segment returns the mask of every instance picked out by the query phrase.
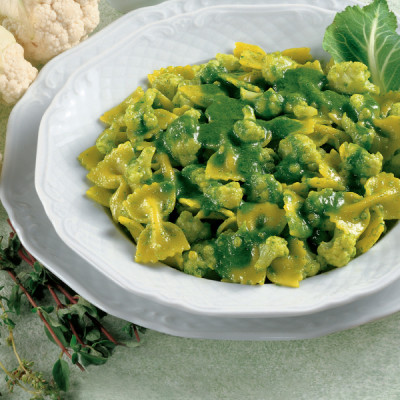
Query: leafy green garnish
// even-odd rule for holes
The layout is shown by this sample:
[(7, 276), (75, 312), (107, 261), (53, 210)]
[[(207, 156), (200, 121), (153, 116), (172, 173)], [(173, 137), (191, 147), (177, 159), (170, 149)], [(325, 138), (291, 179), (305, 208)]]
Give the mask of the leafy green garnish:
[(64, 391), (68, 391), (69, 383), (69, 378), (70, 372), (69, 367), (66, 361), (65, 361), (61, 359), (57, 360), (53, 367), (52, 373), (55, 381), (60, 389), (60, 390)]
[(336, 62), (351, 61), (358, 61), (367, 65), (370, 72), (372, 82), (381, 88), (382, 92), (400, 89), (400, 35), (396, 34), (397, 22), (395, 14), (390, 11), (386, 0), (374, 0), (372, 3), (362, 8), (358, 6), (348, 7), (341, 13), (337, 13), (332, 24), (326, 30), (323, 42), (323, 49), (330, 53)]
[[(60, 391), (67, 391), (69, 387), (69, 364), (62, 358), (65, 354), (71, 361), (75, 365), (83, 371), (90, 365), (102, 365), (110, 358), (116, 345), (122, 344), (132, 346), (130, 342), (126, 344), (118, 341), (108, 332), (101, 321), (106, 314), (78, 295), (72, 294), (70, 289), (49, 272), (24, 248), (13, 229), (9, 236), (8, 244), (4, 249), (0, 240), (0, 269), (7, 273), (14, 283), (9, 297), (3, 295), (4, 286), (0, 286), (0, 327), (7, 328), (9, 335), (3, 342), (12, 347), (17, 361), (17, 366), (12, 369), (7, 368), (0, 360), (0, 368), (5, 374), (5, 380), (10, 393), (17, 387), (32, 395), (32, 400), (61, 399)], [(43, 323), (46, 337), (62, 349), (62, 353), (54, 365), (52, 371), (53, 380), (46, 380), (42, 373), (34, 370), (34, 362), (25, 360), (18, 354), (13, 332), (18, 324), (8, 316), (11, 312), (15, 317), (21, 315), (22, 299), (23, 294), (32, 307), (32, 312), (38, 315)], [(143, 329), (130, 323), (129, 336), (135, 335), (137, 340), (133, 345), (137, 345), (140, 339), (136, 331)], [(54, 301), (52, 305), (38, 304), (39, 301), (48, 301), (49, 297)], [(0, 333), (0, 346), (3, 341)], [(43, 296), (47, 291), (50, 296)], [(65, 297), (63, 302), (61, 295)]]

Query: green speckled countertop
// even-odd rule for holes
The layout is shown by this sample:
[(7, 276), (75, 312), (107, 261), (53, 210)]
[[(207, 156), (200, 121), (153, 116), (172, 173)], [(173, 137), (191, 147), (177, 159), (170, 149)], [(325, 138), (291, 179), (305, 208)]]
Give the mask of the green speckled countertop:
[[(249, 399), (310, 400), (325, 399), (344, 400), (369, 399), (400, 399), (400, 312), (389, 317), (346, 331), (315, 339), (294, 341), (250, 342), (183, 339), (149, 330), (143, 337), (142, 345), (134, 348), (118, 347), (106, 365), (97, 367), (91, 366), (85, 374), (73, 367), (71, 374), (71, 389), (65, 398), (73, 400), (157, 400), (211, 399), (222, 400)], [(48, 341), (43, 334), (43, 328), (36, 315), (32, 314), (26, 306), (22, 315), (15, 319), (17, 326), (15, 331), (16, 341), (21, 355), (34, 360), (38, 369), (50, 375), (52, 366), (59, 354), (59, 349)], [(100, 29), (120, 16), (103, 0), (100, 2), (101, 20)], [(6, 126), (11, 107), (0, 106), (0, 152), (4, 149)], [(29, 399), (20, 390), (9, 396), (3, 375), (0, 371), (0, 391), (3, 399)], [(0, 345), (0, 360), (7, 365), (13, 365), (14, 359), (10, 348)], [(0, 235), (4, 235), (8, 230), (5, 210), (0, 206)], [(125, 322), (107, 316), (107, 324), (116, 332)], [(400, 12), (400, 0), (390, 0), (390, 4), (393, 10)], [(0, 285), (9, 281), (3, 272), (0, 276)]]

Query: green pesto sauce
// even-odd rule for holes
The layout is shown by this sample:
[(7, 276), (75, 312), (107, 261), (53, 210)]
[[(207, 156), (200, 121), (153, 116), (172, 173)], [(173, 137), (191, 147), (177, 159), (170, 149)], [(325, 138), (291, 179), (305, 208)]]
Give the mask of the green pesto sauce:
[[(379, 117), (380, 111), (380, 107), (376, 100), (370, 95), (370, 94), (366, 93), (362, 95), (364, 99), (362, 106), (356, 107), (350, 104), (346, 109), (347, 115), (356, 123), (362, 116), (363, 120), (367, 125), (372, 126), (372, 122), (374, 118)], [(368, 110), (369, 115), (364, 112)]]
[(203, 84), (211, 84), (216, 81), (218, 80), (220, 74), (227, 72), (226, 68), (222, 66), (210, 63), (208, 63), (202, 70), (199, 75), (200, 78)]
[(205, 113), (209, 121), (209, 122), (220, 121), (235, 121), (243, 119), (243, 113), (242, 109), (246, 104), (242, 101), (238, 99), (227, 97), (229, 96), (216, 96), (210, 106), (208, 106)]
[(284, 116), (279, 116), (269, 121), (257, 120), (257, 123), (272, 133), (272, 138), (276, 140), (277, 139), (282, 139), (290, 134), (300, 130), (303, 126), (300, 122), (291, 118)]
[(196, 195), (196, 191), (199, 195), (201, 193), (200, 192), (197, 187), (197, 186), (193, 184), (190, 180), (179, 171), (175, 173), (175, 175), (176, 195), (177, 199), (183, 198), (187, 198), (192, 197), (195, 192)]
[(215, 249), (216, 265), (216, 270), (222, 278), (230, 279), (231, 271), (235, 269), (245, 268), (251, 263), (254, 247), (265, 241), (269, 235), (265, 232), (255, 231), (247, 231), (243, 229), (240, 229), (236, 232), (225, 232), (220, 235), (215, 242), (214, 249)]
[(309, 195), (305, 201), (301, 210), (300, 211), (303, 216), (308, 219), (309, 223), (315, 228), (320, 228), (322, 223), (323, 223), (329, 218), (327, 213), (333, 213), (337, 212), (344, 203), (344, 192), (339, 192), (329, 188), (328, 189), (324, 189), (318, 192), (313, 190)]
[(175, 120), (167, 129), (164, 135), (165, 144), (168, 149), (172, 152), (174, 147), (179, 141), (183, 141), (193, 139), (197, 142), (197, 138), (200, 127), (199, 123), (192, 116), (184, 114)]
[(337, 93), (327, 89), (327, 78), (320, 71), (304, 67), (287, 70), (282, 79), (278, 80), (274, 88), (278, 92), (283, 95), (287, 102), (290, 101), (304, 99), (309, 105), (314, 105), (323, 112), (336, 110), (342, 113), (346, 111), (346, 108), (349, 108), (349, 96)]
[(245, 179), (245, 181), (249, 181), (252, 175), (258, 172), (265, 173), (264, 163), (261, 154), (262, 149), (261, 144), (258, 143), (254, 144), (243, 144), (240, 149), (236, 147), (235, 149), (238, 155), (237, 168), (239, 172)]
[(277, 166), (275, 171), (274, 176), (278, 181), (288, 184), (292, 184), (299, 181), (303, 178), (311, 178), (317, 174), (309, 172), (303, 164), (298, 162), (292, 158), (286, 158), (280, 162)]
[(217, 150), (226, 140), (228, 133), (232, 130), (234, 122), (243, 119), (243, 112), (242, 110), (245, 105), (243, 101), (233, 98), (221, 94), (221, 89), (214, 85), (204, 85), (207, 86), (212, 86), (218, 89), (213, 96), (209, 93), (205, 96), (210, 100), (211, 104), (206, 109), (205, 114), (208, 120), (208, 123), (200, 125), (198, 140), (205, 148)]
[(225, 142), (228, 134), (232, 129), (234, 121), (221, 120), (209, 123), (201, 124), (199, 132), (198, 140), (204, 148), (216, 150)]

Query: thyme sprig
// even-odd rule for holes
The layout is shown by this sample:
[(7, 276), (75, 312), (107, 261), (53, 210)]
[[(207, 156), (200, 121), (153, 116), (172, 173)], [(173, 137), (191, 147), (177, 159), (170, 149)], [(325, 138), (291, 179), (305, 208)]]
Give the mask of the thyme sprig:
[[(23, 247), (10, 222), (11, 230), (6, 247), (0, 246), (0, 269), (6, 272), (14, 283), (11, 294), (7, 297), (0, 295), (0, 325), (8, 328), (7, 344), (12, 347), (17, 363), (16, 367), (10, 371), (0, 360), (0, 369), (4, 372), (8, 388), (12, 393), (16, 386), (27, 392), (36, 400), (48, 398), (61, 399), (61, 393), (68, 390), (69, 384), (70, 364), (63, 359), (66, 357), (83, 372), (90, 365), (103, 365), (112, 354), (116, 346), (126, 344), (117, 340), (105, 327), (102, 321), (106, 314), (75, 293), (47, 270)], [(23, 296), (27, 299), (30, 304), (32, 312), (37, 314), (44, 325), (47, 338), (58, 346), (61, 350), (61, 354), (54, 364), (52, 370), (52, 380), (46, 380), (43, 373), (34, 371), (34, 362), (25, 360), (19, 356), (13, 334), (16, 324), (9, 316), (10, 312), (20, 316)], [(144, 333), (145, 329), (129, 323), (122, 328), (129, 338), (135, 337), (138, 344), (140, 340), (139, 331)], [(43, 304), (49, 297), (52, 301), (53, 305)], [(4, 287), (0, 287), (1, 292)]]

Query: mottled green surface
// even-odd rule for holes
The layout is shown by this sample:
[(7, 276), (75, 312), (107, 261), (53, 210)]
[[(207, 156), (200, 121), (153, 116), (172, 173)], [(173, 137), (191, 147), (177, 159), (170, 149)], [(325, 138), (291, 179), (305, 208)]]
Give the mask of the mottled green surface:
[[(71, 390), (66, 398), (72, 400), (158, 400), (213, 399), (220, 400), (253, 399), (306, 400), (400, 399), (400, 312), (380, 321), (370, 323), (363, 326), (317, 339), (286, 342), (248, 342), (182, 339), (148, 330), (141, 346), (134, 348), (119, 347), (106, 365), (98, 367), (90, 367), (87, 373), (82, 373), (76, 368), (72, 369)], [(21, 356), (35, 360), (38, 368), (49, 374), (52, 365), (59, 355), (58, 348), (50, 343), (43, 335), (43, 328), (37, 317), (25, 307), (22, 316), (15, 319), (17, 326), (15, 334)], [(0, 106), (0, 151), (4, 150), (5, 128), (11, 107)], [(102, 0), (101, 5), (102, 24), (100, 28), (119, 16)], [(11, 369), (14, 365), (14, 359), (9, 348), (0, 345), (0, 360)], [(9, 396), (0, 371), (0, 391), (5, 399), (29, 399), (19, 391)], [(123, 325), (123, 321), (108, 316), (107, 324), (115, 332)], [(5, 212), (0, 208), (0, 234), (8, 231)], [(400, 12), (400, 0), (390, 0), (391, 7)], [(0, 274), (0, 285), (10, 282), (4, 274)]]

